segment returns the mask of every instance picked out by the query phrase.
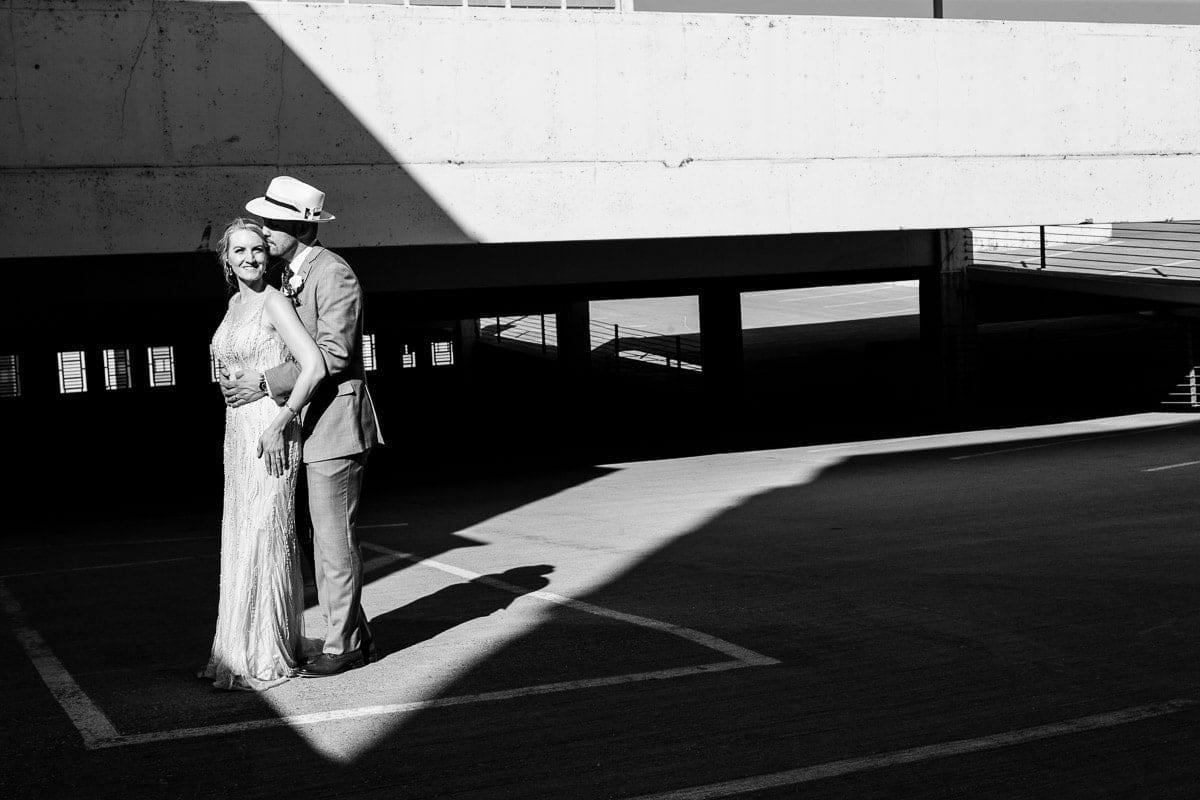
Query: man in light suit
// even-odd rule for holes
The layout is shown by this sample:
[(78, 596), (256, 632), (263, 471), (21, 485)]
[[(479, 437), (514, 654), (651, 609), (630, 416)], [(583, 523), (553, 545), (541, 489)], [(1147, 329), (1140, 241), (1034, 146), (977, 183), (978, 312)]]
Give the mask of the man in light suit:
[[(313, 541), (314, 565), (318, 594), (328, 625), (322, 653), (301, 667), (299, 674), (305, 677), (329, 677), (370, 662), (374, 655), (373, 638), (361, 605), (362, 557), (355, 526), (366, 460), (371, 447), (382, 443), (373, 405), (366, 387), (361, 349), (363, 297), (356, 275), (343, 259), (317, 242), (318, 224), (335, 218), (323, 210), (325, 193), (292, 177), (276, 177), (265, 194), (246, 203), (247, 210), (263, 219), (272, 257), (285, 262), (281, 289), (294, 299), (298, 315), (323, 354), (329, 374), (303, 412), (301, 455), (305, 468)], [(268, 395), (278, 403), (285, 403), (300, 372), (295, 362), (285, 362), (261, 374), (249, 371), (221, 380), (227, 404), (237, 407)]]

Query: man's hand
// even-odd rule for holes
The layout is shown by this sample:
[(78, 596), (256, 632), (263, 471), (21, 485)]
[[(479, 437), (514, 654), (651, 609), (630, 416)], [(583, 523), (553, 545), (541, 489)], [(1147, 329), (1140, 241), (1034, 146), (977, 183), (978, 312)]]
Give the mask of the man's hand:
[(220, 385), (226, 404), (234, 409), (256, 401), (267, 395), (258, 388), (262, 377), (261, 373), (251, 370), (242, 371), (232, 374), (226, 368), (222, 367)]

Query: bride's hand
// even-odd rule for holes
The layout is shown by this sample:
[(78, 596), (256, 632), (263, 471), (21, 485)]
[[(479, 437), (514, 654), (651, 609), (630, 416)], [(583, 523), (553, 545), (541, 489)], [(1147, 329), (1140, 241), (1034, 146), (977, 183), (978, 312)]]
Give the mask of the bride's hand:
[(263, 458), (269, 475), (273, 477), (282, 477), (286, 472), (289, 466), (289, 453), (284, 439), (282, 430), (276, 430), (275, 426), (271, 424), (259, 439), (257, 450), (258, 457)]

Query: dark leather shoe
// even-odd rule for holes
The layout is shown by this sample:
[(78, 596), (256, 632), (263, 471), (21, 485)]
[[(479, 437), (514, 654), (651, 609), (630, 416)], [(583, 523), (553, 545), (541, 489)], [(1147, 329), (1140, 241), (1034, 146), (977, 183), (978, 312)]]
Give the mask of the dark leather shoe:
[(360, 650), (365, 664), (369, 664), (378, 661), (378, 654), (375, 645), (373, 635), (365, 634), (362, 638), (362, 642), (360, 646)]
[(364, 665), (364, 658), (361, 650), (338, 655), (325, 653), (321, 653), (299, 669), (297, 675), (308, 678), (333, 676)]

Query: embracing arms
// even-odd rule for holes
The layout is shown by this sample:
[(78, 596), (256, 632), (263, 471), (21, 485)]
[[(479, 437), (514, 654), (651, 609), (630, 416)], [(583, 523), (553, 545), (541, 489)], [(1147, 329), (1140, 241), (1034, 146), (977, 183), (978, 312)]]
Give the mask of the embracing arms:
[[(325, 264), (318, 275), (310, 276), (316, 279), (309, 296), (316, 305), (316, 329), (314, 337), (324, 359), (328, 376), (335, 382), (340, 382), (351, 367), (358, 346), (359, 322), (362, 311), (362, 293), (356, 277), (351, 269), (341, 261)], [(294, 391), (293, 384), (297, 376), (295, 364), (285, 364), (267, 370), (266, 379), (271, 396), (279, 402), (286, 398)]]
[[(315, 267), (310, 275), (311, 289), (305, 288), (305, 300), (316, 304), (316, 342), (326, 364), (327, 375), (337, 382), (350, 367), (358, 344), (359, 321), (362, 309), (362, 292), (355, 274), (343, 261), (335, 260), (324, 263), (319, 272)], [(239, 407), (268, 395), (280, 406), (286, 401), (294, 389), (300, 370), (296, 363), (286, 362), (262, 373), (247, 371), (237, 376), (225, 375), (220, 382), (226, 403), (233, 407)], [(266, 391), (259, 386), (264, 382)]]
[(282, 475), (288, 466), (288, 453), (283, 434), (288, 423), (295, 419), (298, 425), (300, 411), (311, 398), (319, 384), (327, 375), (326, 364), (320, 349), (305, 329), (289, 298), (274, 292), (266, 301), (263, 315), (279, 334), (298, 365), (298, 373), (287, 401), (261, 436), (258, 447), (258, 455), (264, 458), (270, 475)]

